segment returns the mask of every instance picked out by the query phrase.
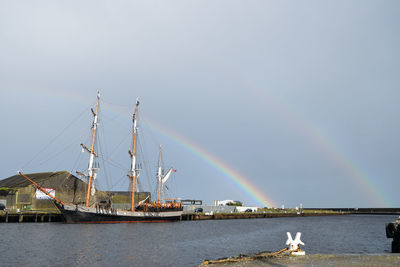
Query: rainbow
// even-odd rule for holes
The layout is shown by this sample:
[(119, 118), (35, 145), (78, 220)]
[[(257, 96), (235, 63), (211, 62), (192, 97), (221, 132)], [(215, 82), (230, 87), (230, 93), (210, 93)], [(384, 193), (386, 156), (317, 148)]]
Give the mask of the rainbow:
[[(186, 150), (195, 155), (214, 168), (225, 177), (228, 181), (233, 183), (259, 205), (263, 207), (277, 207), (276, 203), (268, 197), (261, 191), (249, 179), (214, 155), (198, 145), (177, 133), (170, 130), (153, 121), (146, 118), (145, 122), (142, 121), (148, 128), (166, 137), (182, 147)], [(87, 103), (93, 102), (88, 99), (82, 98), (77, 99), (76, 97), (67, 92), (63, 93), (43, 89), (39, 91), (49, 96), (54, 97), (56, 96), (65, 99), (87, 105)], [(131, 110), (127, 107), (123, 107), (104, 102), (102, 106), (113, 113), (120, 114), (130, 114)], [(35, 90), (26, 90), (28, 91), (35, 92)]]
[[(363, 193), (370, 203), (372, 201), (377, 206), (391, 206), (391, 201), (386, 199), (380, 188), (374, 181), (373, 177), (370, 176), (341, 150), (339, 145), (329, 138), (310, 123), (298, 113), (294, 112), (289, 106), (285, 105), (282, 101), (268, 93), (263, 87), (244, 80), (237, 73), (234, 75), (229, 75), (229, 79), (233, 78), (244, 88), (254, 94), (259, 101), (262, 101), (263, 106), (267, 106), (275, 111), (283, 117), (292, 126), (306, 138), (326, 156), (330, 161), (335, 163), (357, 186)], [(235, 184), (259, 204), (266, 206), (276, 206), (275, 203), (262, 192), (244, 176), (210, 153), (203, 148), (197, 145), (180, 135), (156, 124), (152, 122), (147, 124), (148, 127), (172, 140), (200, 158), (205, 162), (215, 168), (229, 180)], [(39, 92), (52, 97), (58, 97), (85, 104), (92, 101), (74, 96), (67, 92), (57, 92), (50, 90), (22, 88), (17, 89), (31, 92), (35, 94)], [(107, 103), (107, 109), (114, 112), (120, 113), (124, 113), (119, 106), (117, 107), (111, 104)]]
[(166, 137), (201, 159), (208, 164), (213, 167), (231, 182), (232, 182), (240, 189), (249, 196), (257, 203), (263, 207), (277, 207), (276, 203), (271, 199), (267, 195), (261, 191), (246, 177), (233, 168), (231, 167), (211, 153), (198, 145), (179, 134), (167, 128), (162, 126), (158, 123), (149, 120), (147, 117), (142, 123), (150, 129)]
[(327, 157), (339, 167), (357, 186), (363, 193), (370, 203), (371, 201), (378, 207), (387, 207), (391, 206), (391, 201), (388, 200), (374, 181), (374, 179), (363, 171), (361, 167), (348, 157), (345, 154), (334, 141), (328, 139), (317, 127), (312, 125), (298, 113), (293, 111), (290, 107), (286, 105), (279, 99), (270, 94), (262, 87), (240, 79), (240, 75), (234, 75), (239, 83), (242, 83), (243, 87), (252, 92), (256, 97), (265, 106), (267, 106), (282, 116), (293, 127), (305, 137)]

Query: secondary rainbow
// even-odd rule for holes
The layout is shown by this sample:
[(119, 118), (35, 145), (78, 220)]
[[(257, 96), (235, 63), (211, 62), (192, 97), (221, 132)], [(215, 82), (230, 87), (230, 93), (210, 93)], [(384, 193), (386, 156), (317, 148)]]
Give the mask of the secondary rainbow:
[(297, 112), (296, 112), (277, 97), (273, 96), (260, 86), (241, 79), (240, 75), (234, 75), (237, 82), (241, 83), (243, 87), (245, 87), (247, 91), (255, 95), (257, 100), (261, 101), (264, 106), (267, 106), (279, 114), (293, 127), (304, 136), (328, 158), (333, 162), (354, 182), (358, 185), (358, 188), (362, 190), (366, 199), (378, 207), (390, 207), (391, 203), (380, 190), (373, 178), (363, 171), (361, 167), (357, 165), (354, 161), (345, 155), (340, 148), (340, 146), (333, 141), (327, 138), (327, 134), (323, 134), (317, 127), (312, 125)]

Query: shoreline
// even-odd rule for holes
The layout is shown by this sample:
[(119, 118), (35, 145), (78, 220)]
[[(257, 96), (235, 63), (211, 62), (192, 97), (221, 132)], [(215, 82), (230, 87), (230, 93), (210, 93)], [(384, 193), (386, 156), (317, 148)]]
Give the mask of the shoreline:
[[(331, 211), (327, 212), (303, 212), (305, 213), (289, 212), (285, 213), (281, 212), (269, 213), (270, 212), (242, 213), (215, 213), (211, 214), (197, 213), (182, 213), (180, 221), (214, 220), (250, 219), (272, 218), (291, 217), (309, 217), (332, 216), (355, 215), (389, 215), (387, 214), (368, 214), (362, 213), (340, 212), (334, 212)], [(11, 210), (6, 210), (4, 211), (0, 211), (0, 223), (43, 222), (63, 222), (62, 214), (58, 211), (50, 210), (25, 210), (21, 211)]]

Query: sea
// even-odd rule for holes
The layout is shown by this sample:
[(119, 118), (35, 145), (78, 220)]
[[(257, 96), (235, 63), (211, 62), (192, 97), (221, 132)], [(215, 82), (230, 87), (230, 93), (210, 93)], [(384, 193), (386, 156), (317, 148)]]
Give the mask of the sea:
[(0, 266), (198, 266), (204, 260), (261, 252), (274, 252), (286, 247), (287, 231), (295, 236), (296, 232), (302, 232), (301, 239), (305, 244), (302, 248), (308, 254), (383, 254), (391, 252), (391, 239), (386, 238), (385, 224), (396, 220), (399, 216), (391, 215), (345, 215), (341, 216), (301, 217), (223, 220), (188, 221), (165, 223), (100, 224), (29, 223), (0, 223)]

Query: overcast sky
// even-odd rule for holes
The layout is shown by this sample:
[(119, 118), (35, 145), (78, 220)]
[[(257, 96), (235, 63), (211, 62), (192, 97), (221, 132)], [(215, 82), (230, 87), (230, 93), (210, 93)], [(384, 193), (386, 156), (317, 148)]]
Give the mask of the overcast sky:
[[(140, 98), (140, 138), (145, 160), (154, 169), (159, 142), (163, 145), (165, 167), (174, 166), (178, 172), (171, 178), (170, 191), (177, 197), (199, 199), (209, 203), (217, 199), (236, 199), (250, 205), (259, 205), (257, 201), (209, 163), (180, 144), (164, 135), (171, 131), (214, 156), (239, 173), (278, 206), (295, 207), (301, 203), (306, 207), (399, 207), (400, 169), (400, 87), (400, 1), (233, 1), (0, 1), (0, 177), (5, 178), (15, 174), (18, 169), (28, 172), (86, 169), (88, 156), (81, 153), (79, 144), (88, 139), (91, 122), (90, 108), (95, 104), (96, 92), (100, 90), (102, 99), (100, 133), (103, 154), (107, 154), (106, 180), (99, 179), (99, 187), (104, 188), (109, 184), (120, 190), (127, 189), (126, 171), (129, 167), (129, 132), (135, 99)], [(154, 181), (154, 170), (149, 170), (151, 177), (142, 179)], [(161, 125), (164, 134), (155, 129), (154, 125)]]

